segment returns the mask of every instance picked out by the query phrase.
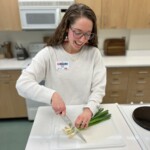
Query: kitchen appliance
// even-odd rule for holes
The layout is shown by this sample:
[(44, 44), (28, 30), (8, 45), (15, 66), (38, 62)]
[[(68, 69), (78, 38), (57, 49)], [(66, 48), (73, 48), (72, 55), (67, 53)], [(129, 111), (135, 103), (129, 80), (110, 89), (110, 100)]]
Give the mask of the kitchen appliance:
[(139, 125), (135, 122), (132, 116), (134, 111), (135, 110), (140, 107), (148, 107), (146, 106), (150, 107), (150, 103), (146, 104), (139, 104), (123, 105), (118, 105), (118, 107), (120, 110), (120, 111), (125, 119), (128, 125), (132, 131), (135, 137), (139, 143), (141, 147), (142, 150), (149, 150), (150, 148), (150, 131), (145, 129)]
[(104, 54), (107, 55), (111, 56), (116, 55), (125, 55), (126, 53), (125, 38), (109, 38), (111, 39), (106, 39), (104, 42)]
[(135, 122), (139, 125), (145, 129), (146, 129), (150, 131), (150, 107), (146, 106), (142, 106), (144, 107), (139, 107), (134, 110), (132, 116)]
[(16, 56), (17, 54), (17, 59), (20, 60), (24, 60), (29, 57), (29, 55), (26, 49), (27, 48), (24, 48), (21, 44), (20, 46), (16, 43), (15, 47), (16, 49), (16, 54), (17, 52)]
[(19, 6), (20, 17), (21, 21), (22, 29), (27, 30), (48, 29), (55, 29), (58, 25), (63, 15), (70, 5), (74, 3), (74, 0), (18, 0)]

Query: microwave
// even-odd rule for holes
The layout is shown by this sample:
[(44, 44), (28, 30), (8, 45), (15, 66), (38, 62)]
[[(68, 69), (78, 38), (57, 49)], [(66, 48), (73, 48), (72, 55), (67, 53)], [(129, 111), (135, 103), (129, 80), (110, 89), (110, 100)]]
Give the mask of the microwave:
[(36, 0), (19, 0), (19, 8), (21, 25), (23, 30), (38, 30), (54, 29), (57, 27), (65, 12), (68, 8), (70, 5), (74, 3), (74, 0)]
[(24, 9), (20, 11), (20, 16), (22, 29), (55, 29), (57, 26), (59, 22), (60, 19), (59, 12), (60, 14), (59, 9), (42, 9), (36, 10), (28, 9)]

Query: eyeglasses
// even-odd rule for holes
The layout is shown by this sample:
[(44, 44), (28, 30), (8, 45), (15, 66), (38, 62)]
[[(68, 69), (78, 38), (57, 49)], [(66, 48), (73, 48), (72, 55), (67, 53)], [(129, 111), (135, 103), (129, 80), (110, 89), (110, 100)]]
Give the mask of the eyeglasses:
[(74, 38), (79, 39), (84, 36), (86, 39), (86, 40), (90, 40), (96, 35), (93, 33), (87, 33), (89, 32), (84, 33), (79, 29), (78, 29), (71, 27), (69, 28), (72, 30)]

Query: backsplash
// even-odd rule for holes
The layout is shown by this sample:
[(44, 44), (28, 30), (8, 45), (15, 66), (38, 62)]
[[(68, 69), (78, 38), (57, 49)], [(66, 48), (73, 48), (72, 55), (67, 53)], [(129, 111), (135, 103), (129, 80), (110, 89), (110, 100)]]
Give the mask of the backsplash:
[(145, 50), (150, 50), (150, 29), (145, 30), (147, 29), (143, 30), (132, 30), (130, 31), (129, 42), (130, 40), (129, 45), (129, 49), (132, 50), (142, 50), (140, 49)]
[[(105, 39), (110, 38), (118, 38), (125, 37), (126, 39), (126, 46), (127, 50), (150, 50), (150, 29), (140, 30), (130, 30), (112, 29), (106, 29), (104, 30), (99, 30), (98, 34), (99, 36), (99, 45), (98, 45), (100, 50), (103, 50), (103, 43)], [(54, 32), (51, 30), (49, 31), (31, 31), (13, 32), (0, 32), (0, 44), (4, 42), (5, 41), (11, 41), (13, 44), (13, 46), (16, 42), (20, 44), (21, 43), (28, 51), (28, 47), (29, 43), (38, 42), (43, 42), (43, 38), (44, 36), (48, 36)], [(14, 53), (14, 45), (12, 48)]]
[(42, 43), (43, 41), (43, 37), (46, 36), (47, 36), (53, 33), (53, 31), (23, 31), (21, 32), (0, 32), (0, 44), (4, 42), (5, 41), (11, 41), (12, 43), (12, 48), (14, 55), (15, 56), (16, 56), (15, 45), (17, 42), (20, 46), (21, 43), (28, 51), (29, 49), (29, 43), (33, 43), (35, 42)]

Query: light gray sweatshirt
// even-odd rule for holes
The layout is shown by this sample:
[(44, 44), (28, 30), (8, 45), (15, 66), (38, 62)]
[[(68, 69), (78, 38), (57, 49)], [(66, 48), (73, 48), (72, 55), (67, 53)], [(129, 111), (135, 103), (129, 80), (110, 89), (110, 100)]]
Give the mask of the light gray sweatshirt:
[[(62, 97), (66, 105), (76, 105), (83, 104), (87, 107), (90, 108), (94, 115), (98, 110), (105, 94), (106, 78), (106, 69), (103, 63), (101, 54), (98, 48), (89, 46), (84, 46), (79, 53), (74, 54), (70, 54), (65, 51), (61, 45), (54, 47), (45, 47), (32, 59), (31, 63), (27, 68), (23, 70), (21, 75), (17, 81), (16, 86), (18, 92), (21, 96), (37, 101), (46, 103), (51, 105), (51, 99), (54, 92), (57, 91)], [(39, 84), (43, 80), (45, 80), (45, 86)]]

